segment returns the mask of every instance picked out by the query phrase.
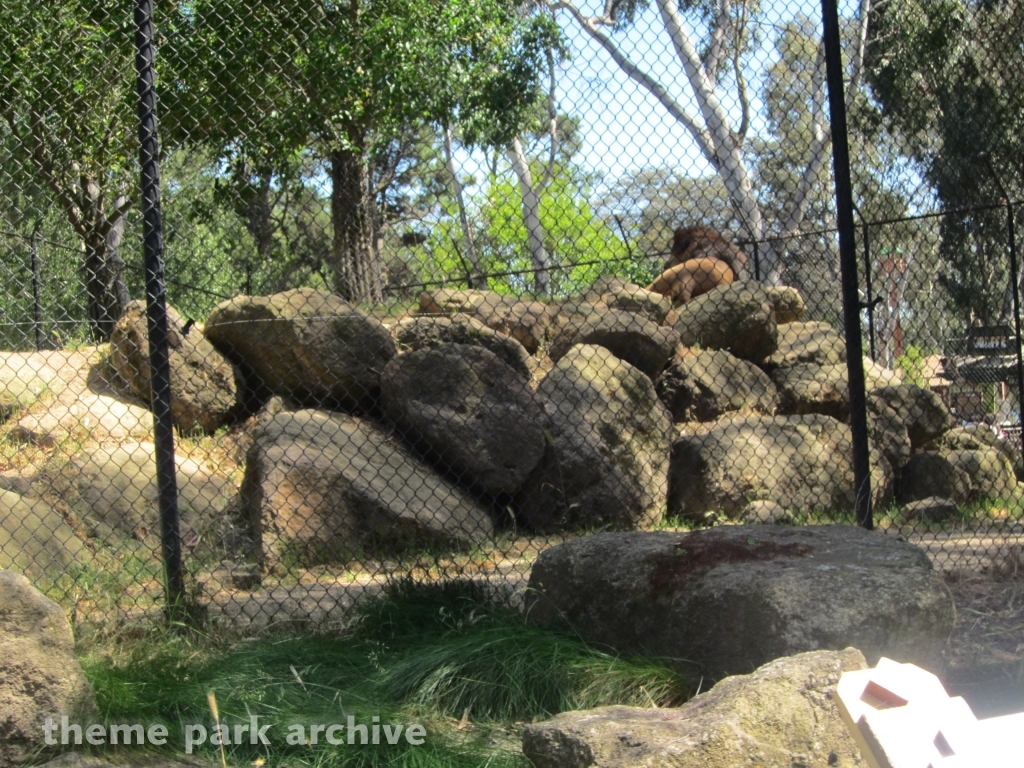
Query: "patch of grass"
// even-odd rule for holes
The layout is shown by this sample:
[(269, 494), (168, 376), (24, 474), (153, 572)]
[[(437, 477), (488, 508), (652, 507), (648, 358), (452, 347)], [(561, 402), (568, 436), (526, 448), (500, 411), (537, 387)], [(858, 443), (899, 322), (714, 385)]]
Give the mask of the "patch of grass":
[[(222, 723), (247, 724), (252, 714), (271, 727), (266, 734), (272, 745), (227, 744), (228, 761), (239, 764), (262, 760), (269, 766), (418, 766), (505, 766), (512, 768), (529, 765), (518, 751), (514, 723), (547, 717), (566, 709), (617, 703), (647, 706), (679, 703), (690, 690), (675, 672), (654, 662), (624, 660), (590, 648), (572, 634), (527, 625), (521, 615), (499, 600), (485, 587), (471, 582), (418, 585), (408, 581), (388, 586), (382, 598), (361, 607), (350, 631), (345, 635), (245, 641), (227, 645), (211, 637), (165, 632), (107, 653), (87, 656), (83, 664), (96, 692), (105, 723), (163, 723), (169, 729), (168, 748), (181, 749), (189, 724), (213, 725), (206, 694), (214, 691)], [(287, 744), (289, 726), (319, 724), (346, 724), (350, 715), (357, 723), (422, 724), (428, 732), (424, 744), (337, 745), (319, 744)], [(220, 761), (216, 746), (201, 746), (204, 756)]]

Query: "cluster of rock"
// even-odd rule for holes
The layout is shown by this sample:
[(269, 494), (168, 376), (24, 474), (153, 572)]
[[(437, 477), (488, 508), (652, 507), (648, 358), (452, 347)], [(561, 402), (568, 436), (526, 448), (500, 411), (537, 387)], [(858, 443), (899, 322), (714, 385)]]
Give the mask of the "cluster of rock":
[[(473, 544), (513, 514), (519, 524), (537, 532), (636, 528), (656, 523), (666, 514), (702, 521), (710, 515), (775, 519), (802, 511), (820, 513), (850, 510), (854, 502), (845, 343), (827, 322), (802, 322), (804, 304), (797, 290), (743, 282), (721, 286), (674, 310), (669, 299), (617, 278), (604, 278), (582, 294), (559, 303), (524, 300), (485, 291), (440, 289), (422, 294), (418, 313), (390, 326), (331, 294), (306, 288), (264, 297), (238, 297), (216, 306), (200, 332), (171, 312), (172, 404), (178, 428), (212, 430), (243, 412), (263, 407), (247, 462), (241, 503), (260, 556), (290, 552), (306, 563), (417, 540), (433, 544)], [(943, 495), (957, 502), (1004, 494), (1016, 485), (1011, 453), (973, 433), (952, 431), (953, 419), (934, 392), (900, 383), (897, 373), (866, 362), (869, 391), (872, 489), (876, 505)], [(143, 398), (149, 397), (143, 312), (134, 305), (118, 324), (112, 360), (122, 378)]]

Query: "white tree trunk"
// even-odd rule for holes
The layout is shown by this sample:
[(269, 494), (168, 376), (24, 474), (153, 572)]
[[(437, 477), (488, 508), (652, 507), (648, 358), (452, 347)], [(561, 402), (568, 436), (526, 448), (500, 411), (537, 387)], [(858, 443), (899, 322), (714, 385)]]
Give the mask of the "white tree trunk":
[(549, 292), (550, 282), (548, 267), (548, 260), (544, 244), (544, 233), (539, 213), (539, 199), (535, 189), (527, 158), (518, 135), (507, 150), (507, 156), (510, 161), (518, 179), (521, 194), (524, 223), (527, 233), (532, 265), (534, 273), (534, 290), (537, 295), (545, 295)]
[[(616, 23), (607, 10), (604, 17), (586, 17), (568, 0), (559, 0), (550, 3), (551, 10), (567, 10), (582, 29), (604, 49), (623, 72), (658, 100), (667, 111), (685, 128), (722, 180), (744, 232), (744, 239), (760, 241), (759, 254), (762, 281), (779, 285), (783, 279), (783, 268), (773, 243), (765, 240), (764, 223), (742, 154), (740, 143), (733, 131), (726, 111), (716, 91), (719, 82), (717, 77), (725, 4), (719, 3), (719, 18), (706, 61), (702, 61), (674, 0), (657, 0), (659, 11), (685, 73), (700, 115), (699, 119), (687, 111), (657, 79), (634, 64), (600, 28)], [(803, 222), (810, 190), (821, 173), (826, 172), (831, 141), (824, 114), (824, 72), (818, 63), (813, 77), (812, 112), (812, 145), (792, 207), (785, 219), (782, 235), (791, 235), (798, 232)], [(871, 0), (860, 0), (857, 37), (850, 64), (851, 78), (846, 98), (848, 108), (852, 103), (861, 75)]]
[(469, 288), (486, 289), (486, 281), (480, 261), (476, 251), (475, 244), (464, 200), (463, 188), (458, 176), (453, 159), (451, 129), (446, 127), (443, 135), (446, 166), (451, 178), (454, 194), (458, 207), (465, 251), (471, 267), (469, 278)]

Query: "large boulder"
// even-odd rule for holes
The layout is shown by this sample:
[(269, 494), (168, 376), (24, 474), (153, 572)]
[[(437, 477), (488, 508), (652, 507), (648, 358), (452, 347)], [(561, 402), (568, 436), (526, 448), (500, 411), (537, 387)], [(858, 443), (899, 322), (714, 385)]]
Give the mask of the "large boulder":
[(653, 380), (659, 375), (679, 343), (679, 335), (675, 330), (665, 327), (634, 313), (621, 310), (608, 309), (593, 314), (581, 321), (569, 323), (561, 328), (555, 336), (548, 351), (549, 357), (556, 362), (577, 344), (597, 345), (606, 348), (617, 357), (641, 370)]
[(842, 673), (867, 668), (863, 655), (853, 647), (839, 651), (813, 651), (771, 661), (748, 675), (728, 677), (679, 708), (665, 709), (616, 706), (562, 713), (550, 720), (525, 726), (523, 733), (523, 752), (536, 768), (650, 768), (655, 765), (676, 768), (762, 768), (769, 766), (813, 768), (852, 768), (866, 765), (838, 710), (835, 688)]
[(837, 365), (846, 362), (846, 347), (844, 338), (828, 323), (819, 321), (811, 322), (790, 322), (779, 329), (777, 347), (764, 363), (766, 368), (784, 367), (804, 363), (820, 365)]
[(672, 309), (672, 300), (668, 297), (645, 289), (637, 285), (627, 284), (603, 295), (601, 299), (609, 308), (627, 311), (637, 314), (656, 323), (661, 324)]
[(602, 527), (624, 529), (657, 522), (663, 513), (666, 496), (671, 415), (658, 398), (652, 381), (638, 369), (599, 346), (579, 345), (568, 351), (542, 381), (537, 391), (544, 398), (551, 425), (543, 458), (515, 497), (520, 516), (529, 527), (539, 531), (581, 530)]
[(905, 465), (909, 462), (912, 454), (912, 446), (905, 421), (897, 412), (880, 401), (869, 402), (866, 415), (869, 435), (873, 451), (877, 450), (885, 457), (893, 471), (895, 478), (899, 478)]
[(969, 500), (996, 499), (1008, 499), (1015, 490), (1017, 483), (1012, 465), (1005, 455), (997, 449), (991, 448), (950, 450), (945, 454), (955, 467), (963, 470), (970, 480), (971, 486)]
[(544, 451), (546, 415), (538, 395), (530, 388), (527, 380), (486, 348), (458, 344), (443, 344), (434, 349), (424, 349), (397, 356), (385, 368), (382, 374), (382, 404), (404, 439), (425, 456), (431, 457), (462, 484), (492, 495), (515, 492), (538, 463)]
[(936, 392), (914, 385), (903, 384), (873, 388), (867, 395), (869, 409), (880, 411), (886, 406), (900, 415), (906, 425), (912, 446), (916, 450), (953, 427), (955, 422), (949, 411)]
[(778, 390), (779, 398), (778, 413), (787, 415), (817, 413), (845, 421), (849, 416), (849, 390), (846, 364), (834, 364), (824, 365), (802, 363), (777, 369), (772, 372), (772, 378)]
[(991, 427), (983, 424), (972, 424), (951, 429), (924, 447), (933, 450), (951, 450), (997, 448), (1011, 463), (1018, 481), (1024, 480), (1024, 460), (1022, 456), (1020, 438), (1003, 439), (996, 434)]
[(494, 530), (488, 512), (467, 494), (368, 421), (342, 414), (309, 409), (269, 414), (255, 429), (254, 441), (247, 454), (241, 498), (258, 557), (265, 566), (277, 565), (283, 557), (305, 564), (345, 562), (356, 556), (379, 556), (412, 546), (462, 547), (481, 542)]
[(512, 296), (481, 290), (438, 289), (420, 294), (419, 311), (425, 314), (451, 315), (461, 313), (471, 315), (492, 329), (513, 337), (521, 343), (530, 354), (534, 353), (545, 340), (549, 329), (557, 314), (557, 308), (540, 301), (525, 300)]
[[(733, 519), (753, 498), (771, 500), (792, 511), (803, 511), (820, 515), (853, 510), (855, 498), (853, 479), (851, 430), (848, 426), (828, 416), (810, 414), (789, 416), (755, 416), (721, 419), (707, 429), (680, 436), (673, 444), (669, 480), (668, 514), (699, 521), (705, 519), (708, 513), (717, 513)], [(882, 507), (891, 499), (893, 476), (887, 461), (874, 450), (871, 454), (871, 481), (873, 502)]]
[(451, 343), (480, 346), (490, 351), (511, 367), (520, 375), (528, 379), (532, 376), (531, 357), (524, 347), (514, 338), (489, 328), (478, 320), (468, 315), (428, 316), (409, 317), (399, 322), (392, 330), (393, 336), (403, 351), (412, 351), (437, 347), (442, 344)]
[[(115, 536), (154, 541), (159, 539), (161, 527), (158, 508), (159, 492), (156, 470), (155, 446), (149, 442), (111, 447), (99, 447), (82, 452), (56, 470), (57, 474), (49, 478), (51, 487), (62, 492), (63, 497), (75, 507), (90, 535), (107, 541)], [(221, 541), (229, 528), (229, 507), (238, 491), (228, 478), (210, 471), (197, 461), (176, 455), (175, 460), (179, 511), (183, 540), (215, 545)]]
[(723, 350), (698, 350), (680, 346), (657, 381), (656, 388), (659, 396), (669, 409), (674, 422), (713, 421), (731, 411), (746, 411), (774, 415), (778, 402), (777, 390), (770, 378), (758, 367)]
[(44, 748), (44, 722), (49, 717), (59, 726), (62, 716), (67, 716), (71, 722), (86, 723), (97, 711), (94, 694), (75, 655), (72, 629), (62, 609), (35, 589), (23, 575), (0, 569), (0, 766), (11, 768), (25, 764)]
[(777, 326), (798, 321), (802, 318), (805, 311), (805, 303), (800, 293), (796, 288), (784, 286), (767, 286), (766, 291), (774, 307)]
[(936, 451), (922, 451), (914, 454), (903, 468), (897, 490), (897, 500), (903, 504), (932, 497), (940, 497), (947, 498), (957, 503), (964, 503), (971, 497), (972, 487), (970, 478), (964, 469), (956, 465), (948, 456)]
[(0, 495), (0, 568), (14, 568), (37, 579), (48, 577), (53, 578), (66, 571), (74, 564), (81, 564), (88, 561), (89, 553), (82, 541), (59, 513), (43, 500), (36, 498), (28, 498), (11, 491), (1, 490)]
[(758, 364), (774, 352), (778, 343), (778, 330), (776, 325), (774, 304), (760, 283), (744, 281), (717, 287), (678, 308), (678, 319), (675, 325), (684, 346), (699, 346), (705, 349), (723, 349), (742, 359)]
[(378, 321), (336, 295), (310, 288), (300, 288), (268, 296), (254, 297), (240, 296), (217, 305), (210, 314), (205, 327), (206, 337), (224, 354), (243, 368), (248, 388), (264, 397), (275, 394), (309, 405), (334, 404), (351, 407), (372, 403), (378, 392), (380, 371), (396, 351), (390, 332)]
[[(849, 398), (848, 367), (845, 360), (839, 363), (808, 363), (800, 362), (772, 369), (772, 378), (778, 388), (780, 401), (778, 413), (785, 414), (819, 413), (846, 421), (849, 417)], [(898, 381), (892, 371), (874, 363), (864, 356), (865, 387), (869, 390)]]
[(98, 394), (87, 390), (72, 402), (58, 402), (45, 409), (27, 413), (21, 416), (9, 434), (11, 439), (41, 446), (45, 448), (53, 448), (69, 440), (75, 441), (96, 440), (153, 439), (153, 416), (148, 408), (121, 400), (106, 394)]
[(923, 550), (895, 539), (851, 525), (789, 526), (735, 525), (682, 533), (664, 532), (603, 533), (585, 537), (542, 551), (531, 570), (528, 595), (530, 621), (570, 626), (585, 641), (626, 654), (646, 654), (667, 659), (680, 668), (712, 679), (748, 672), (774, 659), (812, 650), (859, 648), (873, 665), (882, 655), (935, 670), (943, 670), (943, 650), (954, 624), (954, 602)]
[[(198, 429), (211, 434), (231, 417), (238, 403), (235, 369), (198, 330), (186, 328), (178, 312), (168, 305), (167, 310), (172, 417), (175, 426), (186, 435)], [(151, 390), (148, 333), (145, 302), (135, 300), (130, 303), (112, 331), (110, 361), (118, 376), (143, 403), (151, 403)]]

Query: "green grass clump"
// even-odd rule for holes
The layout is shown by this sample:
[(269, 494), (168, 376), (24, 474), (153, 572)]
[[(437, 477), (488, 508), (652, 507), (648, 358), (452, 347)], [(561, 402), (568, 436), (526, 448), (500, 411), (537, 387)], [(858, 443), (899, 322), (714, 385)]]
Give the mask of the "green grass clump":
[[(226, 645), (211, 638), (169, 632), (104, 656), (92, 654), (83, 664), (96, 690), (104, 723), (162, 723), (169, 729), (168, 748), (181, 752), (187, 724), (214, 725), (206, 694), (215, 693), (221, 721), (230, 725), (247, 723), (252, 714), (271, 727), (267, 733), (272, 745), (231, 744), (225, 747), (229, 762), (239, 764), (263, 761), (268, 767), (405, 766), (418, 768), (480, 766), (517, 768), (528, 764), (519, 751), (514, 723), (542, 719), (564, 710), (612, 704), (664, 705), (681, 703), (691, 689), (674, 671), (656, 662), (621, 659), (590, 647), (568, 632), (527, 625), (522, 616), (473, 581), (418, 585), (408, 581), (390, 585), (380, 599), (362, 605), (346, 635), (256, 639)], [(428, 729), (424, 744), (337, 745), (288, 743), (289, 725), (345, 724), (349, 715), (365, 725), (376, 715), (382, 724), (420, 723)], [(218, 746), (201, 746), (202, 754), (219, 762)]]

